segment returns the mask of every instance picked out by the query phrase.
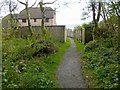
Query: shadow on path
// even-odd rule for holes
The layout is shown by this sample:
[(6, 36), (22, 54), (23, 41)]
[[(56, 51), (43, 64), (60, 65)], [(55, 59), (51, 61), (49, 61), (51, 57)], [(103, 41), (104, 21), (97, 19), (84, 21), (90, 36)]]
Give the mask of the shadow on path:
[(60, 85), (60, 88), (85, 88), (85, 86), (83, 78), (81, 72), (80, 64), (79, 60), (80, 52), (79, 54), (76, 48), (76, 46), (73, 40), (73, 39), (70, 38), (71, 44), (72, 44), (66, 52), (63, 57), (60, 65), (58, 68), (57, 74), (57, 78)]

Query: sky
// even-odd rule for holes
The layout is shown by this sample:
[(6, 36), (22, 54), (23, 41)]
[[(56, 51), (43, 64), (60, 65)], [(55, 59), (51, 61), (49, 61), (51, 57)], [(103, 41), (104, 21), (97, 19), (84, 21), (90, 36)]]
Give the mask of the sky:
[[(88, 0), (58, 0), (53, 4), (49, 5), (45, 5), (45, 6), (49, 6), (53, 8), (53, 9), (56, 8), (57, 8), (56, 11), (56, 19), (57, 25), (66, 25), (67, 28), (73, 29), (75, 26), (80, 25), (81, 25), (86, 22), (91, 22), (92, 20), (90, 17), (89, 19), (84, 21), (82, 19), (81, 21), (83, 9), (87, 4), (86, 1)], [(19, 5), (18, 10), (16, 13), (18, 13), (25, 8), (24, 5), (20, 4), (17, 5)], [(36, 0), (30, 0), (29, 1), (29, 6), (31, 6)], [(1, 15), (4, 16), (8, 14), (8, 12), (1, 12)], [(53, 0), (42, 0), (45, 2), (51, 2), (55, 0)], [(24, 2), (26, 0), (19, 0)], [(68, 3), (66, 6), (66, 2)], [(37, 1), (41, 1), (39, 0), (37, 0)], [(37, 6), (37, 5), (38, 4), (34, 5)], [(13, 0), (16, 1), (18, 0)]]

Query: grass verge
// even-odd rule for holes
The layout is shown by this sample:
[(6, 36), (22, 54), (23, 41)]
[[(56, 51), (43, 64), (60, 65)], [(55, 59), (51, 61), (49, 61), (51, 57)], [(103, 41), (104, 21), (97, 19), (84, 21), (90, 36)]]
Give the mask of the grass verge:
[(85, 45), (81, 43), (78, 42), (77, 39), (74, 38), (74, 41), (76, 45), (78, 51), (80, 51), (84, 49)]
[(59, 63), (60, 64), (62, 56), (63, 56), (65, 52), (71, 44), (69, 39), (67, 39), (67, 42), (60, 45), (59, 50), (57, 53), (50, 56), (45, 59), (48, 59), (44, 62), (47, 63), (53, 63), (51, 64), (46, 64), (45, 67), (47, 68), (46, 72), (47, 72), (49, 77), (53, 80), (55, 85), (54, 88), (57, 88), (55, 87), (59, 88), (59, 85), (56, 78), (56, 72), (58, 68)]

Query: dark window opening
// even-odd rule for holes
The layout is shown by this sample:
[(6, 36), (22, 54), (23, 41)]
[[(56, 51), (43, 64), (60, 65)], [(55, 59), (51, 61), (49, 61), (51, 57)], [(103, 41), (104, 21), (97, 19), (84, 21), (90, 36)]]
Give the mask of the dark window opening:
[(45, 22), (49, 22), (49, 18), (47, 18), (46, 17)]
[(34, 22), (36, 22), (36, 19), (34, 19)]
[(22, 19), (22, 22), (25, 23), (26, 23), (26, 19)]

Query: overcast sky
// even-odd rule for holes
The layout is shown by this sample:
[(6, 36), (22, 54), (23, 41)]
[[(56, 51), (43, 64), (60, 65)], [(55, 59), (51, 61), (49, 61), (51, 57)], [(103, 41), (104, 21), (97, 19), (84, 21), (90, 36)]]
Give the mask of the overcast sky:
[[(92, 21), (91, 18), (85, 21), (83, 21), (81, 20), (82, 16), (83, 9), (82, 11), (82, 9), (87, 5), (86, 2), (88, 0), (57, 0), (54, 4), (50, 5), (45, 5), (48, 6), (49, 6), (53, 8), (53, 9), (59, 7), (56, 11), (56, 19), (57, 25), (66, 25), (67, 28), (72, 28), (77, 25), (81, 25), (85, 22), (89, 22)], [(24, 5), (19, 4), (19, 7), (18, 12), (24, 9), (25, 8)], [(34, 2), (36, 0), (29, 0), (29, 6), (31, 6)], [(44, 0), (44, 2), (51, 2), (55, 0), (53, 0)], [(6, 15), (9, 13), (7, 12), (5, 13), (1, 12), (1, 15)], [(19, 0), (24, 2), (26, 0)], [(68, 4), (67, 5), (63, 5), (66, 4), (67, 1)], [(15, 1), (17, 0), (13, 0)], [(41, 0), (37, 0), (39, 1)], [(59, 6), (60, 4), (60, 8)]]

